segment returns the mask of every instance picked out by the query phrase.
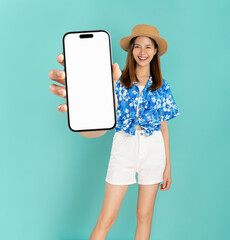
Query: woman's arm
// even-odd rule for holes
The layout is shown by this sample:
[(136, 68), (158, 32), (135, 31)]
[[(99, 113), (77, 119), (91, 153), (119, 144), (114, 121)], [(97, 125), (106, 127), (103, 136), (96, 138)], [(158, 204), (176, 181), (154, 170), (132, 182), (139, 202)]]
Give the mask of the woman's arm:
[(159, 188), (163, 191), (168, 190), (170, 186), (172, 181), (171, 178), (171, 165), (170, 161), (169, 144), (169, 136), (167, 124), (167, 120), (161, 122), (161, 129), (164, 141), (166, 154), (166, 164), (163, 176), (163, 184), (161, 184), (161, 188)]
[(169, 134), (167, 124), (167, 120), (163, 121), (161, 123), (161, 131), (163, 136), (164, 142), (166, 153), (166, 167), (171, 167), (170, 158), (169, 140)]

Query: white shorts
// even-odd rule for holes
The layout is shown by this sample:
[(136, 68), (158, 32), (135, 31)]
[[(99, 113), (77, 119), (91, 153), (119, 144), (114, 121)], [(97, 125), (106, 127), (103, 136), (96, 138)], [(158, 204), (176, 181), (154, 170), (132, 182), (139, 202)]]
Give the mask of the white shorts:
[(136, 135), (127, 134), (122, 130), (114, 134), (110, 158), (107, 171), (107, 175), (105, 181), (112, 184), (119, 185), (125, 185), (132, 184), (136, 183), (136, 171), (138, 174), (138, 184), (151, 184), (160, 183), (163, 179), (163, 175), (165, 168), (166, 162), (166, 158), (164, 141), (163, 136), (161, 131), (154, 131), (151, 136), (147, 136), (144, 130), (136, 130)]

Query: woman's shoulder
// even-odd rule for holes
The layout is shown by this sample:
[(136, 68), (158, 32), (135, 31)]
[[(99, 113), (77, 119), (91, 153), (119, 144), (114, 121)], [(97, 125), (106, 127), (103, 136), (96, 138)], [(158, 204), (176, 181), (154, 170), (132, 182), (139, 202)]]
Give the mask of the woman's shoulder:
[(167, 80), (163, 78), (163, 82), (162, 86), (158, 89), (157, 88), (157, 92), (160, 94), (163, 94), (165, 91), (165, 89), (166, 91), (169, 85)]
[(168, 82), (164, 77), (163, 79), (163, 83), (162, 88), (163, 90), (167, 90), (170, 86)]
[(168, 82), (165, 78), (163, 78), (163, 82), (162, 86), (158, 89), (157, 90), (158, 94), (162, 96), (163, 96), (168, 93), (169, 89), (170, 91), (170, 86)]

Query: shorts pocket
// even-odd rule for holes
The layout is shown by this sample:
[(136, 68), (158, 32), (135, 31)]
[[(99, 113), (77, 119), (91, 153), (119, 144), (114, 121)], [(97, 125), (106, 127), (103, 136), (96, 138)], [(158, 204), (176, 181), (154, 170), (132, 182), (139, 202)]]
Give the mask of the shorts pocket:
[(119, 146), (117, 145), (121, 146), (120, 145), (125, 143), (127, 140), (128, 138), (129, 137), (124, 134), (120, 132), (116, 132), (113, 138), (113, 145)]

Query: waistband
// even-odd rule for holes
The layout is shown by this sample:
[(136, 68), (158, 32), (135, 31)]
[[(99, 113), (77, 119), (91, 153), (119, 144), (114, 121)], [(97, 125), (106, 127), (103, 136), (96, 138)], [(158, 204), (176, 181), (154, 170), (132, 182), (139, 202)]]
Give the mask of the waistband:
[(150, 136), (146, 134), (145, 130), (141, 129), (143, 130), (136, 130), (135, 136), (142, 136), (149, 137), (154, 136), (160, 134), (162, 134), (160, 130), (158, 132), (157, 130), (153, 131), (152, 135), (150, 135)]
[[(143, 130), (136, 130), (135, 135), (136, 136), (137, 136), (144, 137), (142, 136), (146, 137), (148, 136), (148, 137), (150, 136), (146, 134), (145, 130), (141, 129)], [(122, 130), (119, 131), (115, 133), (120, 134), (121, 134), (128, 137), (130, 136), (134, 136), (132, 135), (127, 133)], [(161, 133), (160, 130), (158, 131), (154, 131), (152, 135), (151, 136), (155, 135), (156, 134), (160, 134)]]

